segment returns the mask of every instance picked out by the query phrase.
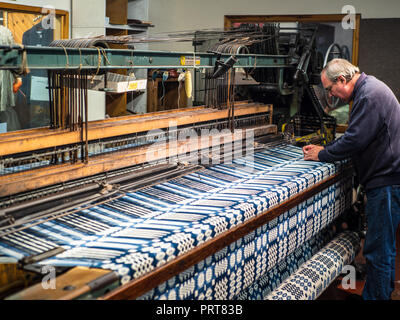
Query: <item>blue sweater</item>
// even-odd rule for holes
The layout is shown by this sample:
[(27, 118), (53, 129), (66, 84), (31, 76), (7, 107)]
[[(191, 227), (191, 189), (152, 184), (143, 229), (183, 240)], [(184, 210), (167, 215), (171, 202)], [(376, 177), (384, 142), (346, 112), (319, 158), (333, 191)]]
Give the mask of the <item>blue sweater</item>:
[(353, 161), (360, 183), (367, 189), (385, 186), (389, 185), (400, 184), (400, 105), (394, 94), (388, 86), (376, 78), (362, 73), (356, 83), (352, 94), (353, 106), (350, 114), (348, 127), (343, 136), (337, 139), (320, 151), (318, 155), (320, 161), (327, 162), (332, 162), (351, 157)]

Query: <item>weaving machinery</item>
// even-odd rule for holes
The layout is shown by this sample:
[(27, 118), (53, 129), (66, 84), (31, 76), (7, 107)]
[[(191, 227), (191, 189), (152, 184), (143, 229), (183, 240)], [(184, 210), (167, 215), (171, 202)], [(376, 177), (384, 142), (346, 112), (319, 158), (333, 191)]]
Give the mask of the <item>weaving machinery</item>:
[[(359, 239), (357, 233), (349, 231), (338, 234), (336, 225), (349, 214), (352, 202), (352, 172), (349, 163), (328, 164), (304, 161), (300, 147), (278, 131), (274, 122), (272, 106), (264, 101), (235, 101), (235, 69), (241, 68), (248, 72), (264, 69), (275, 78), (274, 89), (287, 96), (304, 90), (311, 93), (311, 78), (319, 70), (312, 64), (313, 32), (301, 46), (294, 45), (286, 53), (252, 53), (248, 45), (242, 43), (238, 52), (226, 52), (213, 48), (207, 53), (162, 52), (99, 48), (41, 47), (4, 46), (0, 48), (0, 68), (20, 73), (36, 68), (49, 69), (49, 93), (52, 113), (50, 127), (4, 134), (1, 138), (0, 215), (0, 251), (5, 270), (13, 270), (4, 275), (2, 292), (10, 299), (69, 299), (101, 297), (107, 299), (257, 299), (287, 297), (285, 290), (297, 298), (315, 299), (357, 254)], [(90, 78), (113, 69), (154, 68), (193, 68), (205, 68), (207, 106), (144, 114), (91, 122), (87, 122), (87, 84)], [(56, 268), (58, 286), (53, 290), (44, 290), (42, 278), (45, 267)], [(31, 274), (36, 284), (22, 291), (15, 275), (17, 266)], [(306, 285), (285, 284), (299, 270)], [(312, 110), (320, 110), (311, 94)], [(294, 79), (291, 84), (283, 79)]]

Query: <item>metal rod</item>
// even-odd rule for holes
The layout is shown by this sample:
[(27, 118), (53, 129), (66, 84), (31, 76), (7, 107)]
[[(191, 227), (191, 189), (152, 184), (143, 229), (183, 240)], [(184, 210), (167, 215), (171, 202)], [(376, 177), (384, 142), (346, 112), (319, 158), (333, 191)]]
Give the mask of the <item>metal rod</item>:
[[(191, 68), (195, 67), (210, 68), (214, 68), (216, 56), (211, 53), (176, 52), (158, 51), (143, 51), (123, 49), (104, 49), (104, 54), (107, 58), (102, 60), (99, 66), (98, 57), (98, 50), (90, 48), (62, 48), (58, 47), (14, 46), (0, 46), (0, 69), (21, 70), (24, 52), (26, 52), (28, 69), (75, 70), (119, 69), (145, 68)], [(262, 68), (291, 67), (288, 61), (289, 56), (283, 55), (243, 54), (236, 55), (238, 60), (233, 67), (236, 68), (249, 68), (253, 66), (252, 60), (257, 59), (257, 67)], [(68, 55), (68, 65), (64, 63), (66, 54)], [(188, 57), (188, 62), (186, 63), (182, 57)], [(222, 58), (226, 59), (228, 55), (222, 54)], [(197, 60), (193, 64), (193, 58)]]

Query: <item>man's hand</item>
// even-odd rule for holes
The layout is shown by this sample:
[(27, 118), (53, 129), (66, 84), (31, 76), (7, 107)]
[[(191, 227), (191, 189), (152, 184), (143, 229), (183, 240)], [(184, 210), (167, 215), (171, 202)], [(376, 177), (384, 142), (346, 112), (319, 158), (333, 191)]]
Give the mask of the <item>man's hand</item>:
[(324, 149), (324, 147), (322, 146), (313, 145), (311, 144), (312, 145), (307, 145), (303, 147), (304, 159), (305, 160), (319, 161), (318, 154), (320, 151)]

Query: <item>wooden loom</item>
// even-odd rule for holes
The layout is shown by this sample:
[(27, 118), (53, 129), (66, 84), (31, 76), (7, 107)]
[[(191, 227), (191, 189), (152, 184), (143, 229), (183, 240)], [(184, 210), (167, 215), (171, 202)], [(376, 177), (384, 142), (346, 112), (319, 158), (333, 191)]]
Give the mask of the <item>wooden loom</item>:
[[(52, 201), (57, 200), (55, 208), (65, 209), (68, 201), (75, 202), (77, 194), (90, 189), (90, 197), (119, 191), (118, 183), (124, 182), (124, 174), (130, 183), (143, 179), (143, 185), (153, 185), (158, 178), (169, 179), (198, 169), (198, 167), (178, 163), (168, 166), (168, 159), (194, 153), (208, 156), (212, 147), (246, 140), (246, 135), (249, 129), (256, 139), (255, 148), (264, 148), (271, 137), (281, 139), (276, 126), (272, 123), (273, 105), (244, 101), (234, 103), (235, 130), (231, 126), (231, 110), (199, 107), (129, 116), (86, 123), (75, 129), (67, 128), (41, 128), (3, 134), (0, 138), (0, 157), (17, 163), (20, 156), (22, 165), (27, 162), (23, 156), (27, 154), (44, 160), (55, 159), (48, 153), (55, 152), (63, 159), (45, 166), (8, 174), (0, 176), (0, 195), (5, 205), (1, 212), (7, 230), (18, 229), (15, 217), (28, 208), (46, 205), (44, 211), (48, 212)], [(77, 266), (60, 275), (57, 281), (64, 284), (49, 294), (39, 283), (10, 297), (14, 299), (75, 299), (98, 291), (102, 299), (135, 299), (160, 284), (220, 250), (342, 179), (352, 173), (348, 168), (337, 173), (290, 198), (278, 206), (268, 210), (223, 233), (147, 274), (120, 287), (114, 272)], [(36, 58), (44, 53), (57, 57), (56, 61), (47, 60), (47, 68), (59, 69), (65, 66), (66, 56), (70, 68), (78, 68), (82, 61), (82, 55), (87, 55), (86, 61), (102, 61), (85, 67), (91, 70), (120, 67), (131, 68), (132, 64), (140, 66), (143, 62), (143, 57), (150, 59), (166, 58), (181, 59), (183, 54), (174, 54), (138, 52), (137, 56), (123, 50), (104, 50), (108, 58), (104, 60), (98, 50), (91, 49), (29, 48), (14, 48), (2, 51), (6, 55), (2, 61), (10, 63), (3, 68), (13, 69), (20, 68), (19, 59), (26, 53), (29, 68), (40, 68), (41, 60)], [(177, 143), (167, 143), (149, 153), (147, 144), (119, 149), (115, 152), (87, 155), (75, 156), (73, 161), (62, 153), (78, 153), (82, 146), (101, 141), (105, 144), (124, 145), (124, 139), (138, 139), (155, 130), (184, 130), (188, 127), (201, 128), (226, 128), (217, 134), (182, 140)], [(264, 63), (261, 57), (255, 58), (251, 55), (239, 54), (240, 58), (237, 67), (254, 67), (257, 60), (257, 67), (287, 67), (287, 56), (265, 57)], [(217, 65), (212, 54), (199, 54), (200, 64), (209, 69)], [(31, 257), (19, 263), (25, 267), (34, 264), (56, 252), (51, 252), (46, 256)], [(9, 272), (10, 278), (3, 279), (7, 292), (20, 276)], [(174, 59), (168, 66), (175, 67), (179, 64)], [(121, 171), (129, 168), (133, 170), (127, 174)], [(109, 177), (111, 173), (116, 173), (115, 177)], [(169, 175), (169, 169), (176, 170)], [(107, 287), (111, 292), (105, 294)], [(258, 118), (263, 118), (260, 125)]]

